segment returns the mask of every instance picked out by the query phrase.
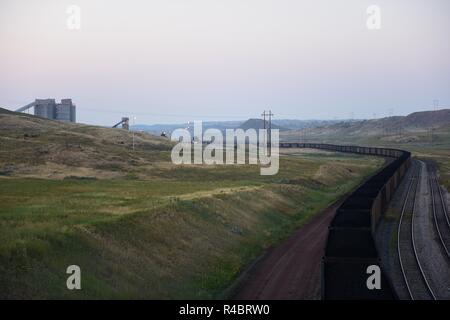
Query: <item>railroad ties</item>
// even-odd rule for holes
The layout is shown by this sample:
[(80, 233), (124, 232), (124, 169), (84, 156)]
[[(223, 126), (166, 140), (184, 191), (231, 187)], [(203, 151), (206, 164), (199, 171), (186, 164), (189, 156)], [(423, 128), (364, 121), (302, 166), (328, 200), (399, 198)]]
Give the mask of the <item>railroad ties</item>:
[(419, 167), (414, 169), (414, 172), (409, 183), (407, 193), (403, 205), (401, 215), (399, 222), (397, 237), (397, 249), (401, 272), (410, 298), (412, 300), (435, 300), (436, 297), (431, 287), (425, 274), (417, 252), (414, 230), (414, 221), (416, 213), (416, 197), (420, 182), (421, 172), (421, 168)]
[(434, 221), (434, 224), (444, 251), (446, 256), (450, 261), (450, 219), (448, 215), (446, 203), (441, 189), (437, 178), (435, 172), (431, 171), (429, 173), (429, 182), (431, 193), (432, 205), (432, 209)]

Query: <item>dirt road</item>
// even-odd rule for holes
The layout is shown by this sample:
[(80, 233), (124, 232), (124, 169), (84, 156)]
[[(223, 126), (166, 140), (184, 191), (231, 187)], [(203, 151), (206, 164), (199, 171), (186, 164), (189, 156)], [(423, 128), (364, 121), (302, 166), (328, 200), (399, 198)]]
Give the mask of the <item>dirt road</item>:
[(238, 299), (320, 299), (320, 266), (326, 239), (328, 232), (328, 227), (334, 215), (335, 211), (346, 197), (342, 199), (334, 203), (322, 212), (315, 216), (305, 225), (295, 232), (296, 233), (280, 245), (268, 250), (266, 254), (249, 270), (244, 275), (233, 298)]

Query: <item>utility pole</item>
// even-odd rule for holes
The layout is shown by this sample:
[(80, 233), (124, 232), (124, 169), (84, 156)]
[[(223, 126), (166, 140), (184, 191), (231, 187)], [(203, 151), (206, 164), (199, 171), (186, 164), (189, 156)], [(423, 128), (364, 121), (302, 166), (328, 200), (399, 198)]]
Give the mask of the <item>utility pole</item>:
[(436, 111), (439, 105), (439, 100), (438, 99), (434, 99), (433, 101), (434, 111)]
[(268, 122), (269, 126), (269, 131), (271, 128), (271, 117), (275, 115), (271, 112), (271, 111), (270, 109), (268, 114), (269, 120), (269, 124)]
[[(269, 140), (265, 142), (267, 143), (268, 142), (269, 148), (271, 144), (271, 119), (274, 114), (273, 114), (270, 109), (268, 113), (264, 110), (264, 111), (261, 115), (263, 118), (263, 126), (265, 130), (266, 128), (266, 116), (267, 116), (269, 121), (268, 122), (268, 130), (267, 135), (268, 139)], [(269, 150), (270, 153), (270, 148)]]
[(392, 131), (391, 129), (392, 129), (393, 123), (391, 118), (393, 117), (393, 109), (392, 107), (388, 109), (388, 120), (391, 124), (391, 128), (388, 127), (390, 126), (388, 125), (385, 130), (386, 135), (388, 135), (393, 132)]
[(268, 113), (269, 120), (268, 124), (269, 128), (268, 132), (269, 136), (269, 147), (271, 147), (271, 127), (272, 129), (271, 121), (271, 117), (275, 115), (270, 111), (272, 110), (269, 110), (269, 115)]
[[(134, 152), (135, 150), (135, 134), (133, 129), (132, 136), (132, 146)], [(135, 126), (135, 121), (136, 117), (134, 115), (133, 117), (133, 126)]]
[(263, 116), (263, 128), (266, 129), (266, 114), (267, 116), (265, 109), (264, 112), (260, 115)]
[[(432, 123), (431, 126), (429, 130), (430, 132), (430, 140), (432, 146), (433, 144), (433, 135), (434, 127)], [(438, 99), (434, 99), (433, 102), (433, 110), (436, 111), (437, 111), (437, 109), (439, 105), (439, 101)]]
[(274, 116), (274, 114), (269, 109), (268, 118), (269, 116), (268, 127), (268, 144), (269, 148), (268, 150), (268, 154), (271, 155), (271, 130), (272, 126), (271, 121), (272, 116)]

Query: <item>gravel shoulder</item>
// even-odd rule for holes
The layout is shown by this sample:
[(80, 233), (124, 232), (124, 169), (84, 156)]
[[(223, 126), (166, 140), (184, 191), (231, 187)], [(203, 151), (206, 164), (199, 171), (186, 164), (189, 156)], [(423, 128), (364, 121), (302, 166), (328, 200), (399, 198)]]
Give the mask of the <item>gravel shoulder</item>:
[(408, 172), (392, 200), (386, 213), (377, 231), (376, 240), (381, 257), (383, 267), (389, 275), (393, 285), (400, 299), (408, 299), (409, 297), (400, 269), (396, 244), (397, 230), (402, 207), (413, 168), (422, 167), (422, 173), (416, 201), (416, 207), (414, 225), (414, 236), (416, 244), (417, 253), (427, 279), (437, 298), (438, 299), (450, 299), (450, 263), (447, 258), (443, 253), (436, 229), (434, 223), (431, 201), (430, 189), (428, 181), (428, 176), (427, 165), (421, 161), (413, 160), (413, 167)]

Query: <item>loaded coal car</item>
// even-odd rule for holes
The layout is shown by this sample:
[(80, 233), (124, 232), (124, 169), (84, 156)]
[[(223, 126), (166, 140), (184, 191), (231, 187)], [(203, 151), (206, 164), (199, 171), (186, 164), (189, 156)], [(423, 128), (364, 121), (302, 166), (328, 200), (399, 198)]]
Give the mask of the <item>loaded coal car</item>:
[[(398, 157), (369, 179), (348, 197), (337, 210), (335, 216), (330, 225), (322, 266), (322, 299), (396, 299), (397, 297), (388, 278), (381, 268), (381, 263), (374, 239), (374, 235), (378, 222), (388, 203), (410, 163), (410, 153), (405, 151), (374, 148), (359, 148), (355, 150), (374, 155), (387, 156), (394, 156)], [(380, 280), (379, 287), (374, 288), (368, 282), (375, 267), (380, 273)]]
[[(321, 269), (322, 287), (322, 299), (396, 299), (397, 297), (388, 278), (381, 268), (381, 263), (374, 237), (378, 223), (392, 196), (411, 163), (411, 154), (406, 151), (394, 149), (354, 146), (347, 146), (313, 143), (281, 143), (280, 147), (290, 147), (311, 148), (368, 155), (373, 155), (392, 158), (392, 160), (351, 194), (338, 209), (330, 225)], [(375, 288), (367, 284), (373, 271), (377, 269), (380, 273), (380, 280)]]

